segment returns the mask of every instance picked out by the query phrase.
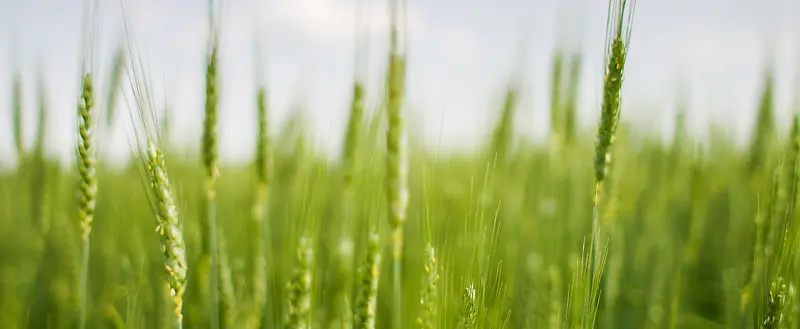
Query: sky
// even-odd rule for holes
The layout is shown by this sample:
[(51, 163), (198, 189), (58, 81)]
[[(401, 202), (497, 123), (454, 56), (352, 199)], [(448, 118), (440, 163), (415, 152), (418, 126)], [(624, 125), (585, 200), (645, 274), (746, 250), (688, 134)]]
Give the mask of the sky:
[[(554, 51), (559, 46), (584, 56), (579, 122), (586, 130), (592, 128), (599, 112), (607, 0), (406, 0), (406, 40), (409, 54), (406, 107), (411, 117), (410, 128), (432, 147), (463, 148), (478, 147), (492, 129), (500, 107), (504, 88), (512, 77), (520, 78), (523, 84), (521, 104), (515, 124), (519, 134), (537, 140), (548, 134), (550, 65)], [(84, 0), (5, 0), (0, 2), (0, 135), (0, 167), (14, 162), (10, 117), (12, 76), (17, 72), (23, 76), (25, 145), (32, 146), (38, 85), (43, 85), (48, 99), (47, 152), (68, 164), (73, 160), (79, 80), (83, 59), (90, 64), (100, 90), (105, 90), (115, 47), (121, 42), (133, 44), (148, 67), (156, 104), (167, 102), (174, 111), (170, 140), (185, 149), (198, 151), (203, 117), (204, 72), (208, 32), (207, 0), (99, 0), (97, 34), (90, 53), (83, 48)], [(388, 0), (223, 0), (221, 7), (221, 63), (220, 145), (222, 161), (249, 161), (255, 142), (255, 89), (260, 81), (268, 87), (271, 127), (276, 130), (295, 111), (302, 110), (317, 148), (337, 155), (347, 118), (352, 81), (356, 73), (367, 78), (370, 107), (378, 106), (387, 52)], [(764, 69), (771, 59), (777, 72), (777, 115), (782, 125), (791, 114), (795, 98), (800, 92), (800, 3), (789, 0), (638, 0), (623, 90), (623, 119), (644, 130), (670, 134), (678, 95), (686, 95), (689, 104), (688, 119), (693, 132), (702, 137), (710, 123), (722, 125), (739, 140), (746, 140), (752, 125)], [(122, 162), (130, 152), (127, 141), (131, 128), (123, 98), (114, 128), (100, 131), (103, 152)], [(357, 44), (368, 50), (356, 66)], [(264, 64), (259, 68), (253, 64), (257, 58)]]

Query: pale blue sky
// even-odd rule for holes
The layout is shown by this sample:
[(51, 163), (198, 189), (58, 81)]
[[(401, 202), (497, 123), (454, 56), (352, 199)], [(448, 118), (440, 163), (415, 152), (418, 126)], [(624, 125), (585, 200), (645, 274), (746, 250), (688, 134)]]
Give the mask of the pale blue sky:
[[(432, 146), (473, 147), (492, 127), (505, 83), (514, 72), (517, 55), (525, 39), (524, 95), (516, 126), (522, 134), (536, 138), (547, 134), (550, 60), (559, 32), (569, 47), (582, 50), (586, 57), (580, 123), (592, 127), (598, 110), (602, 73), (603, 41), (607, 0), (407, 0), (410, 53), (407, 105), (418, 129)], [(742, 138), (750, 129), (763, 67), (771, 49), (778, 61), (778, 118), (787, 118), (798, 87), (796, 80), (800, 56), (800, 6), (789, 0), (638, 0), (635, 25), (624, 87), (623, 117), (641, 126), (670, 131), (677, 87), (685, 81), (692, 98), (691, 123), (700, 134), (711, 120), (722, 123)], [(254, 143), (254, 82), (257, 76), (252, 67), (254, 39), (265, 45), (266, 80), (270, 90), (272, 117), (275, 128), (285, 119), (298, 99), (303, 101), (318, 146), (335, 151), (339, 147), (347, 111), (353, 72), (356, 4), (365, 10), (369, 22), (371, 103), (376, 104), (385, 60), (386, 0), (224, 0), (222, 54), (221, 145), (223, 160), (248, 159)], [(38, 65), (44, 69), (50, 99), (49, 151), (66, 161), (72, 156), (78, 83), (83, 0), (5, 0), (0, 3), (0, 132), (10, 131), (10, 79), (15, 69), (25, 76), (27, 144), (32, 138)], [(203, 83), (207, 13), (205, 0), (99, 0), (101, 19), (94, 65), (102, 87), (108, 74), (113, 47), (122, 35), (122, 2), (137, 37), (135, 42), (147, 59), (159, 104), (165, 91), (177, 112), (172, 139), (181, 146), (198, 149), (203, 107)], [(104, 148), (119, 156), (128, 153), (124, 129), (128, 115), (120, 115), (114, 137), (105, 141)], [(0, 138), (0, 159), (13, 159), (10, 132)]]

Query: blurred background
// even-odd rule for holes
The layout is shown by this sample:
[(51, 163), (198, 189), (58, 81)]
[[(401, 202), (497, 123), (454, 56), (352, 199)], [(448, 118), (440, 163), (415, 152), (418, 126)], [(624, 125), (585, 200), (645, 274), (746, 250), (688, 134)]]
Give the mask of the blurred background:
[[(548, 133), (550, 67), (555, 48), (584, 55), (578, 121), (581, 126), (592, 126), (597, 118), (602, 78), (607, 1), (578, 0), (550, 1), (495, 0), (491, 2), (440, 0), (436, 1), (407, 1), (408, 63), (408, 107), (417, 131), (428, 145), (470, 149), (491, 131), (489, 124), (508, 78), (516, 75), (524, 83), (517, 123), (521, 135), (540, 140)], [(776, 68), (776, 116), (784, 122), (797, 95), (800, 60), (799, 4), (789, 0), (650, 0), (637, 3), (636, 22), (624, 89), (624, 120), (634, 122), (637, 128), (671, 135), (677, 102), (681, 98), (693, 109), (686, 114), (691, 133), (705, 137), (710, 123), (720, 124), (740, 142), (747, 140), (753, 125), (761, 75), (767, 64)], [(252, 154), (256, 126), (245, 124), (255, 119), (252, 83), (258, 78), (268, 82), (271, 92), (271, 124), (278, 127), (296, 107), (303, 109), (316, 145), (334, 155), (340, 147), (347, 118), (350, 86), (354, 71), (356, 40), (368, 42), (368, 85), (380, 86), (386, 62), (388, 11), (385, 1), (351, 0), (306, 0), (276, 1), (234, 0), (222, 4), (221, 99), (220, 136), (223, 161), (243, 161)], [(181, 119), (171, 122), (171, 140), (196, 151), (196, 138), (200, 135), (203, 109), (203, 71), (208, 32), (207, 2), (184, 0), (139, 0), (135, 1), (100, 1), (97, 40), (93, 66), (109, 71), (116, 46), (127, 38), (123, 18), (127, 16), (139, 50), (150, 67), (156, 104), (163, 104), (165, 92), (170, 95), (168, 104)], [(78, 90), (83, 4), (78, 0), (5, 0), (0, 11), (0, 76), (10, 77), (16, 70), (25, 75), (25, 88), (31, 90), (37, 85), (37, 71), (45, 72), (53, 120), (48, 123), (48, 151), (66, 163), (71, 156), (74, 98)], [(122, 162), (128, 153), (124, 130), (119, 129), (101, 146)], [(0, 143), (2, 166), (13, 165), (12, 140), (4, 138)], [(12, 79), (0, 79), (0, 99), (9, 99)], [(8, 107), (1, 108), (0, 131), (10, 131)], [(255, 69), (253, 64), (257, 47), (262, 48), (263, 69)], [(368, 98), (371, 110), (379, 105), (381, 96), (373, 92)], [(33, 135), (33, 120), (24, 120), (28, 137)], [(125, 126), (128, 115), (118, 115), (116, 125)], [(34, 97), (25, 97), (28, 109), (36, 103)], [(34, 111), (25, 111), (24, 118), (35, 117)], [(100, 72), (98, 79), (108, 79), (108, 72)]]

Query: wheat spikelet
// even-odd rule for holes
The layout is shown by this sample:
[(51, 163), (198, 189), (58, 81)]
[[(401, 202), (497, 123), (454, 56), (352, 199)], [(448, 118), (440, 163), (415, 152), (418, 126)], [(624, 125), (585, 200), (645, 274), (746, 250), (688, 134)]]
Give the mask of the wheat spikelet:
[(377, 309), (377, 302), (378, 286), (380, 275), (379, 271), (381, 259), (378, 233), (371, 233), (368, 239), (368, 244), (365, 253), (365, 260), (360, 275), (359, 293), (356, 303), (356, 311), (354, 315), (354, 329), (374, 329)]
[(311, 293), (313, 266), (313, 250), (310, 239), (306, 237), (301, 237), (298, 244), (295, 267), (290, 281), (288, 287), (288, 305), (287, 316), (284, 327), (286, 329), (310, 329)]
[(182, 328), (183, 320), (182, 310), (183, 306), (183, 296), (185, 292), (187, 272), (186, 249), (182, 231), (180, 227), (178, 209), (174, 200), (171, 186), (166, 171), (166, 166), (164, 156), (152, 140), (148, 140), (146, 167), (150, 183), (151, 192), (154, 200), (156, 217), (158, 224), (158, 231), (161, 236), (162, 250), (164, 258), (164, 268), (167, 274), (167, 281), (175, 315), (175, 323), (178, 328)]
[(420, 305), (421, 313), (417, 320), (419, 327), (423, 329), (434, 329), (437, 327), (438, 307), (438, 282), (440, 277), (439, 270), (439, 265), (436, 256), (435, 250), (432, 246), (428, 245), (426, 249), (426, 263), (424, 267), (425, 273), (423, 280), (423, 288), (420, 300)]

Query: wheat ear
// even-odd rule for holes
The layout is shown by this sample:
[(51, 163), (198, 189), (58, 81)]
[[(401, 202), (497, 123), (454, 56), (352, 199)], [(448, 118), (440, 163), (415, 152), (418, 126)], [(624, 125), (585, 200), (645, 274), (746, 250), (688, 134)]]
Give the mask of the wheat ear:
[(182, 310), (183, 306), (183, 296), (185, 291), (187, 274), (186, 249), (182, 231), (180, 226), (178, 209), (174, 200), (171, 185), (167, 174), (164, 156), (152, 140), (148, 140), (147, 157), (146, 165), (152, 193), (154, 197), (156, 218), (158, 223), (158, 231), (161, 237), (161, 245), (164, 258), (164, 268), (167, 274), (167, 280), (175, 317), (176, 328), (182, 328), (183, 320)]
[(96, 161), (95, 149), (93, 142), (93, 115), (92, 111), (94, 107), (92, 77), (87, 73), (82, 80), (82, 90), (78, 106), (78, 131), (79, 135), (77, 148), (78, 158), (78, 171), (80, 176), (79, 187), (80, 198), (79, 209), (79, 217), (81, 230), (82, 256), (79, 298), (79, 328), (86, 328), (86, 318), (89, 252), (89, 239), (96, 207), (97, 182), (95, 169)]
[(606, 36), (607, 55), (602, 105), (595, 146), (594, 163), (595, 183), (593, 203), (592, 234), (592, 245), (590, 249), (591, 284), (590, 289), (593, 295), (590, 299), (596, 298), (595, 294), (599, 293), (598, 287), (599, 281), (598, 274), (602, 272), (601, 264), (605, 248), (600, 246), (602, 238), (599, 219), (604, 202), (604, 184), (612, 158), (612, 147), (620, 115), (620, 95), (623, 79), (623, 75), (631, 33), (636, 0), (609, 0), (609, 6)]

